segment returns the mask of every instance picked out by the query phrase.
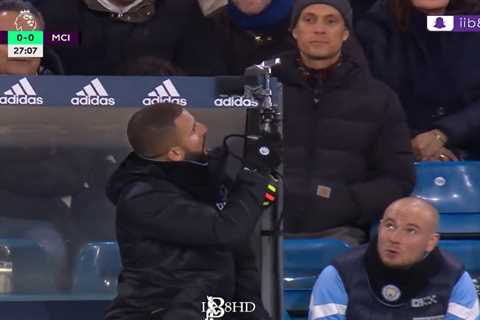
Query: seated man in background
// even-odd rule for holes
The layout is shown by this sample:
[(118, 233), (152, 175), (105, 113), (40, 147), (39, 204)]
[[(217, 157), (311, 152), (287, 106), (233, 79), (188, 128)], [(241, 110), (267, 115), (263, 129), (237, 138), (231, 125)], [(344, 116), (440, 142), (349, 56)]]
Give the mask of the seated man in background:
[(285, 202), (285, 230), (290, 233), (314, 233), (318, 236), (330, 236), (355, 244), (366, 240), (366, 233), (371, 223), (378, 219), (389, 203), (410, 193), (414, 183), (413, 157), (410, 147), (408, 130), (403, 112), (396, 96), (388, 87), (371, 77), (368, 71), (351, 55), (344, 54), (343, 44), (350, 37), (352, 26), (352, 10), (347, 0), (297, 0), (294, 5), (291, 23), (292, 34), (297, 43), (298, 51), (281, 56), (282, 64), (273, 68), (273, 74), (284, 84), (284, 115), (285, 157), (284, 168), (286, 185)]
[(250, 301), (256, 304), (255, 312), (246, 315), (250, 319), (270, 319), (260, 300), (260, 284), (254, 255), (249, 246), (249, 238), (264, 209), (270, 203), (263, 198), (272, 180), (252, 171), (242, 170), (231, 190), (221, 193), (212, 180), (209, 170), (219, 174), (206, 160), (205, 144), (207, 128), (182, 107), (174, 104), (158, 104), (141, 110), (134, 114), (128, 124), (128, 138), (133, 151), (112, 176), (106, 194), (117, 207), (117, 237), (120, 247), (123, 269), (119, 277), (118, 295), (106, 315), (107, 320), (128, 319), (194, 320), (206, 318), (201, 303), (207, 304), (207, 296), (220, 297), (227, 301)]
[[(269, 60), (283, 53), (296, 51), (296, 44), (290, 33), (290, 18), (294, 1), (290, 0), (232, 0), (224, 8), (219, 10), (212, 16), (216, 23), (220, 38), (223, 39), (223, 58), (226, 64), (228, 74), (233, 75), (243, 74), (245, 69), (250, 65), (257, 64), (265, 60)], [(363, 66), (367, 66), (367, 60), (357, 39), (353, 35), (345, 42), (345, 53), (354, 59)]]
[[(15, 293), (25, 293), (42, 291), (70, 291), (72, 283), (72, 263), (76, 252), (73, 248), (77, 235), (71, 221), (72, 196), (84, 189), (88, 169), (79, 164), (79, 160), (88, 162), (88, 157), (94, 153), (87, 154), (81, 150), (74, 151), (56, 146), (53, 142), (48, 145), (34, 145), (24, 140), (27, 130), (36, 130), (23, 123), (18, 127), (9, 123), (2, 131), (12, 139), (2, 145), (0, 155), (0, 238), (35, 240), (54, 262), (56, 268), (50, 272), (34, 278), (39, 280), (12, 287)], [(43, 30), (45, 26), (43, 16), (31, 3), (21, 0), (2, 0), (0, 4), (0, 31), (16, 31), (18, 26), (24, 31)], [(0, 75), (31, 76), (52, 73), (43, 66), (49, 62), (43, 58), (8, 58), (7, 45), (0, 45)], [(31, 84), (26, 79), (17, 84), (21, 88)], [(30, 272), (35, 273), (36, 268), (32, 267)], [(15, 266), (19, 270), (25, 266)], [(55, 276), (54, 283), (49, 282)], [(12, 98), (23, 95), (15, 94)], [(2, 88), (3, 92), (9, 88)], [(15, 134), (18, 129), (20, 134)]]
[[(0, 31), (16, 31), (19, 20), (16, 19), (20, 16), (21, 11), (29, 11), (30, 15), (27, 18), (31, 20), (32, 25), (30, 27), (26, 22), (21, 25), (23, 31), (38, 30), (43, 30), (45, 26), (44, 20), (40, 12), (30, 3), (22, 0), (4, 0), (0, 2)], [(8, 58), (8, 52), (7, 45), (0, 45), (0, 74), (5, 75), (37, 75), (43, 73), (44, 68), (41, 65), (41, 58)]]
[[(6, 123), (2, 129), (5, 135), (0, 154), (0, 238), (29, 239), (38, 243), (55, 265), (50, 274), (31, 277), (40, 280), (12, 288), (15, 293), (70, 291), (72, 287), (72, 278), (73, 264), (80, 248), (85, 242), (95, 240), (114, 240), (114, 211), (110, 203), (105, 199), (103, 191), (106, 183), (106, 172), (113, 166), (108, 159), (108, 155), (95, 149), (58, 143), (54, 136), (58, 133), (55, 124), (40, 126), (21, 122), (26, 115), (25, 109), (19, 108), (16, 123)], [(27, 76), (27, 78), (17, 83), (12, 79), (11, 86), (16, 84), (25, 91), (34, 75), (62, 74), (62, 64), (52, 48), (44, 47), (44, 58), (8, 58), (7, 45), (0, 45), (0, 75)], [(0, 5), (0, 31), (14, 31), (21, 26), (23, 31), (45, 29), (45, 23), (41, 13), (29, 2), (21, 0), (1, 0)], [(47, 141), (36, 142), (36, 136), (50, 136)], [(32, 265), (30, 269), (35, 276), (39, 269)], [(27, 97), (27, 95), (15, 94), (7, 98)], [(51, 277), (55, 277), (54, 283), (50, 283)], [(11, 112), (10, 106), (4, 112)]]
[(480, 320), (478, 297), (472, 279), (461, 263), (445, 252), (436, 247), (440, 236), (437, 232), (439, 216), (435, 208), (423, 200), (416, 198), (404, 198), (394, 202), (387, 208), (379, 226), (378, 240), (374, 240), (370, 244), (359, 247), (346, 254), (335, 259), (332, 264), (324, 269), (317, 280), (312, 293), (309, 316), (309, 320), (374, 319), (390, 320), (407, 319)]
[[(241, 75), (247, 67), (269, 59), (283, 52), (290, 51), (295, 49), (295, 45), (288, 31), (289, 23), (293, 0), (231, 0), (225, 7), (218, 11), (213, 15), (219, 34), (224, 41), (223, 43), (224, 51), (223, 58), (227, 65), (227, 73), (233, 75)], [(219, 41), (218, 46), (223, 45)]]
[(480, 34), (473, 32), (432, 32), (427, 29), (427, 17), (442, 15), (478, 15), (480, 11), (480, 2), (476, 0), (378, 0), (358, 24), (358, 35), (365, 49), (373, 75), (391, 87), (398, 95), (406, 114), (411, 132), (411, 144), (417, 160), (422, 161), (440, 160), (444, 161), (461, 159), (470, 160), (480, 160), (480, 73), (471, 71), (480, 69), (480, 60), (477, 55), (480, 50)]
[(73, 31), (81, 33), (81, 43), (79, 47), (59, 47), (57, 51), (63, 60), (67, 74), (88, 75), (113, 75), (124, 62), (140, 56), (156, 56), (168, 61), (177, 67), (192, 75), (213, 75), (225, 73), (224, 63), (217, 54), (217, 39), (213, 36), (213, 23), (203, 16), (196, 0), (43, 0), (38, 6), (44, 16), (50, 31)]

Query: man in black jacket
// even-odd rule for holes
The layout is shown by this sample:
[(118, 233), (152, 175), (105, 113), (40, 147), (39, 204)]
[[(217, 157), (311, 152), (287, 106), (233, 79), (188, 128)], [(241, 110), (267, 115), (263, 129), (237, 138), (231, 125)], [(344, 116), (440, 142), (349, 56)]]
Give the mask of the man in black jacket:
[(321, 236), (335, 236), (353, 243), (361, 242), (371, 222), (378, 219), (389, 203), (410, 193), (414, 182), (414, 168), (407, 127), (403, 113), (395, 94), (384, 85), (371, 77), (366, 69), (361, 67), (352, 57), (342, 54), (343, 43), (349, 38), (352, 25), (352, 10), (347, 0), (298, 0), (294, 5), (291, 28), (298, 47), (298, 52), (282, 57), (282, 64), (273, 71), (284, 85), (285, 174), (286, 186), (285, 211), (286, 215), (285, 228), (290, 233), (317, 233)]
[[(123, 269), (119, 278), (118, 295), (105, 317), (109, 320), (126, 319), (132, 320), (147, 319), (177, 320), (202, 319), (206, 316), (207, 297), (221, 298), (227, 301), (248, 301), (256, 304), (255, 312), (242, 315), (249, 319), (270, 319), (260, 300), (259, 280), (254, 256), (250, 249), (248, 240), (266, 204), (264, 197), (267, 187), (275, 189), (269, 179), (252, 171), (244, 170), (239, 173), (236, 183), (228, 193), (220, 193), (210, 184), (209, 165), (205, 164), (205, 140), (207, 128), (180, 106), (173, 104), (160, 104), (138, 111), (131, 119), (128, 126), (128, 138), (134, 152), (130, 154), (111, 178), (107, 191), (108, 196), (117, 207), (117, 237), (120, 247)], [(234, 317), (245, 319), (239, 312)]]

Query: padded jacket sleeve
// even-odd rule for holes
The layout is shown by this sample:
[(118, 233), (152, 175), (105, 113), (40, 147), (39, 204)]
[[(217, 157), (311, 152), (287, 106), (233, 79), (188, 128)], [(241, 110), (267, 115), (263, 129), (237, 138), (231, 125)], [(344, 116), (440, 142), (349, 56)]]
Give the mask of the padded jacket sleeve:
[(139, 182), (125, 194), (119, 203), (117, 211), (118, 219), (117, 223), (121, 224), (132, 232), (168, 243), (193, 246), (222, 245), (236, 245), (246, 238), (253, 229), (263, 210), (262, 204), (266, 186), (271, 180), (253, 172), (242, 171), (239, 175), (236, 185), (231, 192), (228, 203), (223, 210), (219, 212), (214, 207), (197, 201), (176, 186), (165, 181), (158, 182), (153, 186), (147, 183)]

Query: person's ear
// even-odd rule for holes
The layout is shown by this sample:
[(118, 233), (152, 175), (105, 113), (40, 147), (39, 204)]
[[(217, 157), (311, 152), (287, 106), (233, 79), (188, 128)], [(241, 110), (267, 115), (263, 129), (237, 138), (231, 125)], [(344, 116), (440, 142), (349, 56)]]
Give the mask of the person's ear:
[(297, 29), (295, 26), (291, 31), (292, 36), (296, 41), (298, 37), (297, 31)]
[(181, 161), (185, 159), (186, 154), (184, 149), (180, 147), (176, 146), (174, 147), (173, 147), (167, 152), (167, 156), (168, 160), (173, 161)]
[(347, 41), (350, 36), (350, 31), (347, 29), (345, 29), (343, 33), (343, 36), (342, 37), (344, 42)]
[(426, 251), (430, 252), (434, 250), (438, 243), (440, 237), (438, 233), (433, 233), (428, 241)]

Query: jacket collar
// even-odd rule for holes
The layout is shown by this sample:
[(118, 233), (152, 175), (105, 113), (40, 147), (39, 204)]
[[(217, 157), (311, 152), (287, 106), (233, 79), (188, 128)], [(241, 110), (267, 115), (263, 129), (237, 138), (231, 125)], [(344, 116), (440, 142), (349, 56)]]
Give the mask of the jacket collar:
[(437, 274), (444, 265), (444, 261), (438, 248), (436, 248), (421, 261), (406, 270), (393, 268), (388, 267), (384, 265), (379, 256), (377, 248), (377, 243), (378, 239), (376, 238), (369, 243), (365, 256), (365, 263), (369, 281), (370, 287), (377, 299), (383, 304), (391, 306), (400, 306), (416, 296), (419, 292), (427, 286), (431, 277)]
[(307, 87), (312, 88), (312, 83), (308, 80), (311, 76), (317, 78), (313, 87), (323, 86), (330, 87), (338, 87), (343, 86), (351, 80), (351, 76), (361, 71), (361, 67), (346, 55), (343, 56), (340, 63), (326, 71), (326, 76), (314, 75), (315, 71), (307, 68), (301, 63), (299, 52), (288, 53), (281, 56), (282, 63), (278, 66), (273, 68), (273, 75), (281, 80), (281, 82), (288, 86), (303, 87)]

